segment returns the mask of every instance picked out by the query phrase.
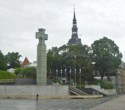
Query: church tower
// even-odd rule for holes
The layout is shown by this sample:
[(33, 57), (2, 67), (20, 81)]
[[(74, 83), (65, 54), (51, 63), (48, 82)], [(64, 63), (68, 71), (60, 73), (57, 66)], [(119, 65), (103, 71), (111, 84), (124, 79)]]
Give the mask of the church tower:
[(78, 38), (78, 31), (76, 17), (75, 12), (75, 8), (74, 10), (73, 23), (72, 32), (71, 39), (69, 39), (68, 44), (69, 45), (82, 45), (81, 40), (82, 39)]

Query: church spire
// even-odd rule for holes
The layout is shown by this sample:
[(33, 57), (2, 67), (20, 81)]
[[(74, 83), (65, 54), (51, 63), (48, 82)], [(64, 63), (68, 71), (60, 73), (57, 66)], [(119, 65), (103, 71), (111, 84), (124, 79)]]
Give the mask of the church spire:
[(78, 38), (77, 30), (78, 31), (77, 25), (75, 12), (75, 8), (74, 7), (74, 11), (73, 22), (72, 33), (72, 37)]
[(74, 15), (73, 20), (73, 24), (76, 24), (76, 20), (75, 11), (75, 7), (74, 9)]
[(69, 39), (68, 44), (69, 45), (79, 45), (80, 44), (81, 46), (81, 39), (78, 38), (78, 32), (76, 31), (78, 31), (76, 19), (75, 8), (74, 8), (73, 21), (72, 32), (71, 39)]

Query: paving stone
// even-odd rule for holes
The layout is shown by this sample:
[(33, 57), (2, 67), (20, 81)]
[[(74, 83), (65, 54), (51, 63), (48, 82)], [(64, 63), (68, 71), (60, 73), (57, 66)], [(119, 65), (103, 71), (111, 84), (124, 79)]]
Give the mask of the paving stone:
[[(124, 104), (125, 100), (125, 96), (124, 96), (117, 98), (116, 97), (116, 96), (114, 97), (109, 97), (97, 99), (41, 99), (37, 101), (35, 100), (22, 100), (24, 99), (19, 100), (15, 99), (17, 100), (9, 99), (0, 99), (0, 110), (125, 110), (124, 108), (125, 108)], [(115, 97), (116, 99), (114, 99)], [(112, 108), (114, 109), (111, 109)]]
[(107, 102), (95, 107), (89, 110), (125, 110), (125, 95), (124, 95), (120, 97)]

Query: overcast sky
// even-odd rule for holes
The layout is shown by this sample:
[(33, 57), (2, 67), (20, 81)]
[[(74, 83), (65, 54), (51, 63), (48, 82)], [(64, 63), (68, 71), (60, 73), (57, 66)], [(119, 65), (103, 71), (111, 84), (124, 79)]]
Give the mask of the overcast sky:
[(72, 18), (73, 20), (74, 3), (75, 5), (76, 15), (78, 30), (79, 38), (81, 38), (83, 46), (85, 44), (86, 44), (90, 46), (95, 40), (98, 40), (104, 36), (105, 36), (112, 40), (116, 43), (120, 50), (123, 54), (123, 61), (125, 61), (125, 0), (0, 0), (0, 50), (1, 50), (3, 54), (7, 54), (9, 52), (19, 52), (22, 56), (21, 60), (23, 60), (26, 56), (31, 62), (35, 60), (36, 60), (36, 50), (38, 41), (39, 40), (35, 38), (35, 32), (37, 32), (39, 27), (40, 28), (45, 28), (46, 30), (46, 34), (48, 34), (48, 40), (46, 41), (47, 49), (49, 49), (56, 46), (58, 47), (64, 45), (62, 44), (67, 44), (68, 40), (71, 38)]

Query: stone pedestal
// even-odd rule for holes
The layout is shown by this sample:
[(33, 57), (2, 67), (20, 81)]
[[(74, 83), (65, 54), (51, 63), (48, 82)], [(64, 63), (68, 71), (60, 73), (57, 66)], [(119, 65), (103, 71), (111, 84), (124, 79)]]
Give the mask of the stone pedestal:
[(47, 83), (47, 61), (46, 50), (45, 39), (46, 41), (48, 36), (49, 35), (45, 34), (45, 29), (41, 29), (43, 28), (39, 29), (39, 32), (36, 32), (36, 38), (39, 39), (39, 42), (37, 46), (37, 85), (46, 85)]

